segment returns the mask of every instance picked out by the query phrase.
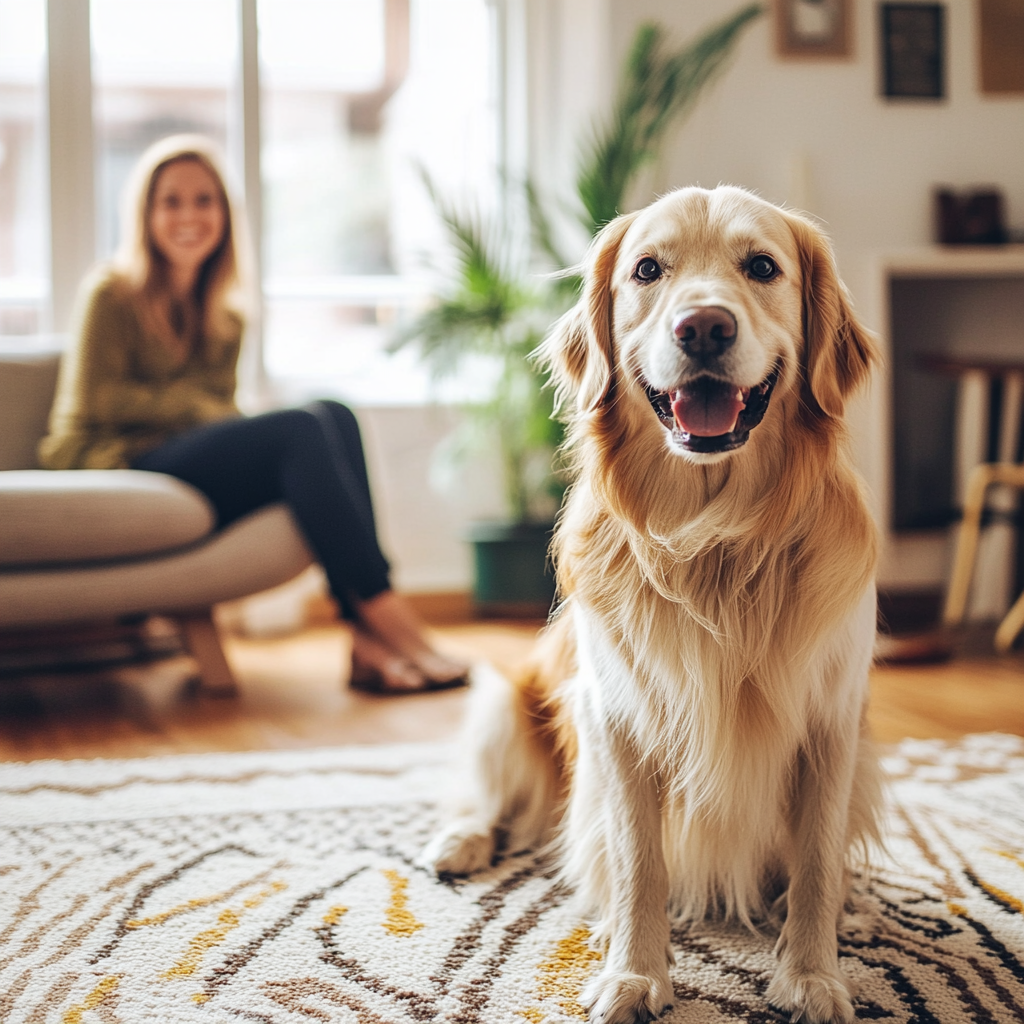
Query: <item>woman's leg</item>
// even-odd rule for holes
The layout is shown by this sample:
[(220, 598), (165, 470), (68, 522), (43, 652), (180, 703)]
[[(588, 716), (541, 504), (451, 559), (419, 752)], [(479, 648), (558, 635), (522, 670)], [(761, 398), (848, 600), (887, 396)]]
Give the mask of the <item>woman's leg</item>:
[(167, 473), (195, 486), (207, 496), (216, 510), (219, 527), (224, 527), (256, 509), (276, 501), (286, 501), (325, 571), (332, 591), (346, 618), (356, 619), (356, 604), (389, 590), (389, 568), (377, 542), (371, 502), (361, 452), (355, 465), (338, 442), (332, 421), (309, 410), (291, 409), (245, 418), (227, 420), (191, 430), (135, 460), (134, 468)]
[[(459, 678), (465, 675), (465, 666), (435, 652), (428, 644), (421, 624), (409, 605), (390, 589), (371, 598), (357, 602), (357, 618), (367, 626), (375, 637), (384, 639), (389, 646), (400, 651), (420, 668), (430, 680), (443, 681)], [(366, 495), (372, 523), (372, 509), (369, 484), (361, 435), (356, 418), (346, 406), (334, 400), (319, 400), (307, 406), (308, 410), (321, 418), (327, 435), (345, 463), (351, 467), (355, 485)], [(357, 635), (357, 650), (361, 638)]]
[[(398, 649), (414, 660), (430, 679), (443, 680), (464, 676), (465, 667), (439, 655), (427, 643), (422, 626), (409, 605), (390, 589), (372, 598), (358, 603), (358, 617), (379, 637), (387, 638), (389, 645)], [(332, 424), (336, 432), (334, 440), (347, 464), (351, 466), (356, 486), (362, 488), (367, 497), (368, 505), (370, 491), (361, 436), (356, 418), (346, 406), (331, 400), (321, 400), (311, 404), (308, 409)], [(332, 433), (325, 423), (325, 433)]]
[(340, 457), (351, 467), (355, 484), (364, 494), (368, 503), (372, 505), (370, 497), (370, 487), (361, 433), (356, 417), (348, 407), (334, 400), (322, 399), (311, 403), (305, 408), (320, 419), (326, 436), (331, 437)]
[(303, 410), (285, 410), (250, 418), (224, 421), (188, 432), (136, 460), (133, 467), (172, 474), (203, 491), (214, 506), (221, 527), (262, 506), (281, 499), (288, 503), (323, 567), (343, 615), (355, 624), (354, 669), (365, 667), (389, 689), (412, 689), (446, 684), (464, 677), (466, 666), (431, 649), (411, 608), (390, 589), (387, 563), (377, 543), (371, 497), (358, 425), (350, 411), (336, 402), (318, 402)]

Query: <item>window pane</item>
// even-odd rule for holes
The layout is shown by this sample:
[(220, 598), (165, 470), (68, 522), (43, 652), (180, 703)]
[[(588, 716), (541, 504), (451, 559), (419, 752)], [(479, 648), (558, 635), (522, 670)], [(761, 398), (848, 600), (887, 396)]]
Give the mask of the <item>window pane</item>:
[(263, 107), (262, 120), (264, 196), (265, 350), (269, 374), (295, 391), (329, 389), (359, 403), (422, 402), (428, 397), (428, 382), (409, 354), (388, 358), (383, 351), (397, 323), (424, 301), (429, 285), (427, 259), (445, 244), (417, 168), (426, 167), (445, 193), (488, 204), (494, 197), (497, 126), (492, 85), (491, 30), (487, 0), (322, 0), (258, 0)]
[(265, 272), (273, 277), (282, 274), (392, 273), (387, 226), (387, 186), (382, 132), (351, 130), (352, 105), (384, 86), (384, 0), (261, 0), (258, 8), (263, 107), (264, 246)]
[(48, 238), (45, 107), (46, 48), (46, 0), (4, 0), (0, 5), (0, 335), (36, 333), (46, 328), (43, 319), (49, 293)]
[(124, 180), (141, 152), (155, 140), (176, 132), (200, 132), (227, 146), (228, 102), (237, 67), (237, 0), (91, 0), (95, 130), (98, 166), (98, 245), (100, 257), (110, 256), (119, 239), (119, 199)]

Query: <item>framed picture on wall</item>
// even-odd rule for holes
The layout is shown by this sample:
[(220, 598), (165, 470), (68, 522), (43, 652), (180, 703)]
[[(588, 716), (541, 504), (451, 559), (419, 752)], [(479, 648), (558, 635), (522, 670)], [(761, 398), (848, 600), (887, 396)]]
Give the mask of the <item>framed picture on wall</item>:
[(776, 52), (782, 58), (846, 58), (852, 54), (852, 0), (774, 0)]
[(1024, 0), (978, 0), (978, 16), (980, 63), (980, 78), (982, 92), (996, 94), (1024, 94)]
[(940, 99), (945, 97), (945, 76), (944, 5), (937, 3), (881, 3), (880, 8), (882, 83), (883, 95), (890, 98), (921, 99)]

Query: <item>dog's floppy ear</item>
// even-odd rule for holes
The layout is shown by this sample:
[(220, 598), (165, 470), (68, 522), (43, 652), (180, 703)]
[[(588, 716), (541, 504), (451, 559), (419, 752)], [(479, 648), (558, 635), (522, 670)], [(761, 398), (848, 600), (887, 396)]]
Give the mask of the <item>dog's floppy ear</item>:
[(604, 400), (611, 386), (614, 357), (611, 334), (611, 280), (620, 244), (635, 215), (628, 214), (619, 217), (605, 226), (594, 239), (583, 264), (583, 292), (576, 305), (559, 319), (537, 352), (538, 361), (550, 370), (556, 390), (556, 405), (560, 410), (573, 403), (580, 414), (595, 411)]
[(829, 417), (841, 418), (847, 400), (867, 378), (881, 358), (872, 334), (861, 325), (853, 313), (849, 295), (838, 276), (831, 246), (824, 234), (808, 220), (791, 215), (791, 222), (800, 253), (802, 282), (805, 379), (814, 405)]

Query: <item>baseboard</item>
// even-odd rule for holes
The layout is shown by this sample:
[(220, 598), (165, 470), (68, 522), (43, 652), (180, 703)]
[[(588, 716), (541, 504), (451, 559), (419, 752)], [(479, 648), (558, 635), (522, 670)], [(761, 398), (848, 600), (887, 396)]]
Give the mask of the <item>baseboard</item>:
[[(404, 597), (423, 621), (430, 625), (449, 625), (472, 622), (476, 617), (471, 595), (468, 591), (428, 592), (402, 593)], [(327, 595), (316, 595), (310, 599), (307, 609), (307, 622), (311, 625), (323, 625), (338, 621), (337, 604)]]
[(449, 625), (470, 622), (477, 618), (470, 591), (441, 591), (437, 592), (408, 593), (403, 595), (411, 604), (419, 616), (426, 622), (433, 625)]
[[(945, 594), (941, 589), (930, 588), (917, 590), (880, 590), (878, 595), (879, 629), (888, 633), (905, 633), (928, 629), (938, 623)], [(481, 610), (475, 607), (470, 591), (409, 592), (402, 594), (422, 619), (430, 625), (448, 625), (478, 621), (482, 615)], [(338, 621), (337, 605), (328, 595), (317, 595), (309, 600), (307, 620), (310, 625), (324, 625)], [(488, 609), (489, 617), (515, 617), (524, 615), (523, 609), (517, 607), (505, 609)], [(535, 614), (542, 618), (547, 614), (548, 608), (539, 608)]]
[[(879, 629), (888, 633), (905, 633), (928, 629), (938, 623), (944, 598), (943, 589), (930, 588), (915, 590), (880, 590), (878, 595)], [(420, 617), (430, 625), (443, 625), (466, 623), (479, 620), (481, 613), (474, 605), (470, 591), (409, 592), (403, 594)], [(325, 625), (339, 620), (335, 602), (328, 595), (318, 595), (310, 599), (307, 620), (311, 625)], [(524, 610), (520, 608), (490, 610), (490, 617), (521, 616)], [(540, 608), (535, 614), (543, 618), (548, 608)]]

